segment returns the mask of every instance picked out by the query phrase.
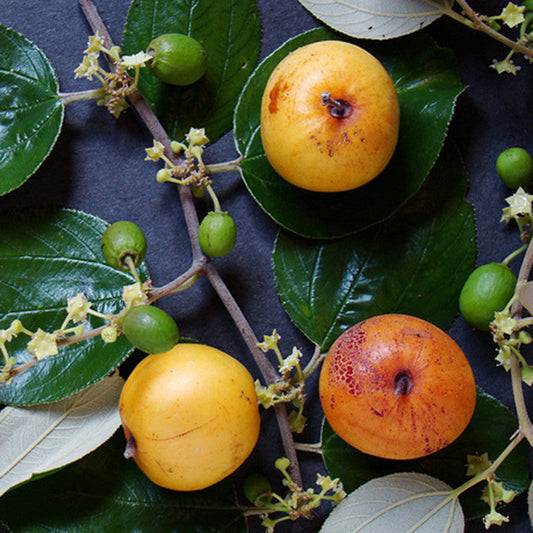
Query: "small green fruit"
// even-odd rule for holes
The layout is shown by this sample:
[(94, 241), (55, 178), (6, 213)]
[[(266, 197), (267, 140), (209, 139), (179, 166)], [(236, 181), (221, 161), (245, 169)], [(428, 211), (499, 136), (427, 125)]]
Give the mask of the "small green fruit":
[(172, 349), (177, 343), (179, 339), (179, 330), (177, 325), (173, 318), (160, 308), (145, 304), (139, 304), (128, 310), (123, 319), (121, 326), (123, 332), (130, 343), (140, 350), (147, 353), (152, 354), (164, 353)]
[(152, 40), (146, 52), (155, 58), (148, 65), (155, 76), (162, 81), (168, 84), (180, 86), (190, 85), (197, 81), (205, 74), (207, 67), (207, 56), (205, 51), (197, 40), (185, 34), (173, 33), (168, 33), (160, 36)]
[(459, 298), (459, 308), (462, 315), (469, 324), (480, 330), (488, 331), (496, 312), (503, 310), (514, 294), (517, 278), (510, 268), (500, 263), (489, 263), (476, 268), (467, 279), (461, 291)]
[(272, 491), (272, 487), (268, 479), (263, 474), (257, 473), (252, 473), (243, 480), (243, 491), (245, 496), (251, 503), (255, 505), (258, 499), (266, 496)]
[(107, 227), (102, 237), (101, 246), (102, 253), (106, 262), (114, 268), (124, 271), (130, 270), (125, 258), (131, 257), (135, 266), (139, 266), (144, 259), (146, 252), (146, 240), (143, 232), (137, 225), (129, 221), (118, 221)]
[(200, 246), (204, 253), (212, 257), (219, 257), (228, 254), (234, 247), (236, 240), (236, 227), (234, 222), (230, 215), (226, 212), (209, 212), (200, 224), (198, 237)]
[(496, 162), (496, 169), (498, 174), (504, 183), (511, 189), (515, 190), (520, 187), (527, 188), (533, 179), (533, 160), (527, 151), (522, 148), (516, 147), (514, 148), (508, 148), (499, 155)]

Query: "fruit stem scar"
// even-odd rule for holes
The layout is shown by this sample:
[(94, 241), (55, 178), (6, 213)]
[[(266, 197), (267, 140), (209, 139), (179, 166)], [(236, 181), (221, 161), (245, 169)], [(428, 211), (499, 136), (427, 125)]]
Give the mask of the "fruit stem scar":
[(397, 373), (394, 379), (395, 395), (405, 395), (409, 393), (413, 386), (413, 380), (412, 376), (410, 372), (406, 370), (402, 370)]
[(328, 111), (332, 117), (339, 119), (347, 118), (352, 113), (352, 107), (350, 103), (345, 100), (332, 98), (330, 92), (325, 92), (321, 94), (321, 102), (323, 106), (327, 106)]
[(124, 449), (123, 456), (127, 459), (129, 459), (135, 456), (137, 447), (136, 446), (136, 442), (133, 436), (130, 436), (127, 440), (125, 450)]

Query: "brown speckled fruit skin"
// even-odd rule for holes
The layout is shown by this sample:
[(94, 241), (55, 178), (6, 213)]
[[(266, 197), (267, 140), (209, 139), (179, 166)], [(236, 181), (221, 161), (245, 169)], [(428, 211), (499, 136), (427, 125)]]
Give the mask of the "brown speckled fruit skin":
[[(346, 331), (332, 345), (322, 367), (319, 383), (320, 400), (328, 423), (337, 434), (352, 446), (365, 453), (389, 459), (413, 459), (429, 455), (449, 445), (463, 432), (472, 417), (476, 401), (476, 387), (473, 372), (463, 352), (451, 337), (431, 323), (412, 316), (397, 314), (388, 314), (374, 317), (357, 324)], [(410, 375), (408, 391), (398, 392), (398, 376)]]

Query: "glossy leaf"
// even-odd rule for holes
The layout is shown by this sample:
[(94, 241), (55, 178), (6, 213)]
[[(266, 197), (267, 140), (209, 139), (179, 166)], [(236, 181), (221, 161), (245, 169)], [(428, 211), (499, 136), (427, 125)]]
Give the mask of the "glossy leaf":
[[(119, 312), (123, 306), (122, 298), (123, 286), (134, 283), (132, 275), (112, 269), (103, 260), (100, 250), (101, 236), (107, 225), (104, 221), (93, 216), (72, 210), (44, 209), (3, 213), (0, 217), (2, 232), (0, 239), (0, 329), (8, 328), (13, 320), (18, 318), (28, 330), (34, 332), (39, 328), (50, 333), (60, 327), (66, 315), (67, 298), (83, 293), (91, 303), (94, 310), (104, 314)], [(46, 357), (18, 375), (11, 382), (0, 386), (0, 403), (24, 405), (55, 401), (80, 390), (102, 379), (115, 369), (134, 349), (122, 334), (115, 343), (105, 344), (98, 336), (60, 348), (58, 355)], [(29, 338), (20, 333), (17, 338), (5, 345), (20, 365), (34, 358), (25, 348)], [(89, 316), (86, 330), (102, 326), (102, 319)], [(146, 276), (145, 268), (140, 268), (141, 276)]]
[(124, 29), (122, 47), (124, 53), (133, 54), (146, 49), (153, 38), (165, 33), (177, 32), (190, 35), (201, 43), (207, 53), (208, 62), (207, 73), (196, 83), (187, 87), (176, 87), (162, 83), (146, 69), (142, 70), (139, 88), (172, 138), (181, 141), (191, 127), (204, 127), (212, 143), (231, 128), (233, 109), (244, 84), (256, 65), (259, 54), (261, 38), (261, 25), (256, 0), (226, 0), (222, 2), (213, 2), (209, 0), (136, 0), (131, 3)]
[(304, 239), (284, 231), (279, 231), (273, 254), (273, 260), (276, 288), (284, 307), (297, 326), (315, 343), (325, 351), (344, 330), (358, 322), (374, 315), (396, 312), (419, 316), (446, 330), (458, 311), (458, 297), (464, 282), (475, 265), (476, 253), (475, 224), (472, 206), (463, 199), (466, 187), (466, 175), (457, 151), (447, 146), (423, 187), (397, 214), (381, 224), (352, 236), (333, 241), (319, 241)]
[(451, 488), (438, 479), (424, 474), (409, 472), (392, 474), (374, 479), (366, 483), (349, 495), (334, 509), (321, 528), (320, 533), (344, 533), (348, 531), (362, 533), (388, 533), (393, 523), (395, 531), (408, 531), (412, 533), (463, 533), (465, 524), (464, 515)]
[(60, 401), (48, 404), (29, 407), (5, 407), (0, 412), (0, 447), (3, 452), (0, 458), (0, 496), (9, 489), (36, 476), (58, 469), (79, 459), (94, 450), (113, 435), (121, 423), (118, 411), (118, 402), (123, 383), (122, 377), (115, 374), (80, 392)]
[(354, 37), (374, 39), (386, 39), (398, 37), (417, 31), (428, 25), (441, 16), (446, 7), (444, 0), (431, 1), (421, 0), (382, 0), (378, 2), (371, 0), (299, 0), (301, 4), (315, 16), (329, 26), (341, 32)]
[(18, 187), (35, 172), (52, 149), (61, 130), (64, 109), (61, 100), (58, 96), (58, 84), (55, 73), (47, 57), (36, 45), (12, 29), (0, 25), (0, 196)]
[(157, 533), (176, 531), (183, 533), (243, 533), (247, 531), (242, 513), (237, 507), (231, 481), (227, 480), (204, 491), (180, 492), (162, 489), (150, 482), (133, 461), (124, 459), (122, 454), (125, 443), (124, 436), (118, 435), (91, 454), (53, 475), (10, 491), (0, 499), (0, 516), (13, 533), (43, 533), (47, 531), (59, 531), (73, 533), (84, 533), (90, 531)]
[(324, 29), (309, 31), (290, 40), (263, 61), (251, 77), (244, 89), (235, 112), (234, 129), (237, 149), (245, 157), (240, 165), (245, 183), (258, 204), (281, 226), (301, 236), (315, 238), (330, 238), (352, 234), (386, 219), (418, 190), (435, 162), (442, 147), (457, 97), (463, 89), (455, 60), (451, 52), (437, 47), (428, 36), (420, 34), (391, 42), (367, 42), (360, 44), (380, 60), (391, 76), (397, 88), (401, 111), (400, 137), (395, 155), (383, 173), (367, 185), (346, 193), (314, 193), (292, 186), (278, 175), (268, 163), (260, 138), (260, 109), (263, 90), (272, 70), (291, 51), (310, 42), (338, 37)]
[[(368, 480), (395, 472), (422, 472), (438, 478), (455, 488), (467, 480), (466, 469), (467, 455), (488, 453), (489, 460), (494, 460), (505, 448), (518, 426), (518, 421), (514, 414), (493, 397), (478, 389), (476, 409), (469, 425), (462, 435), (453, 443), (443, 450), (427, 457), (415, 460), (397, 461), (383, 459), (362, 453), (349, 445), (337, 436), (325, 420), (322, 429), (322, 451), (327, 470), (332, 477), (340, 477), (347, 491), (351, 492)], [(518, 493), (525, 491), (529, 486), (528, 465), (528, 445), (523, 441), (498, 468), (497, 478), (504, 483), (505, 487)], [(479, 484), (461, 495), (461, 502), (467, 519), (481, 516), (488, 512), (488, 506), (479, 499), (484, 485)], [(493, 431), (496, 426), (499, 431)]]

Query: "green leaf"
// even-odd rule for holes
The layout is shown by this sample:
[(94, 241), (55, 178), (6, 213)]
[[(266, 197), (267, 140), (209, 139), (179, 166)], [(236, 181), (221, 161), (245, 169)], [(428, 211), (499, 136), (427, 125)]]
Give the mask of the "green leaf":
[[(69, 210), (51, 209), (31, 210), (0, 214), (1, 237), (0, 243), (0, 329), (8, 328), (14, 319), (20, 319), (25, 327), (33, 332), (40, 328), (48, 332), (60, 328), (66, 316), (67, 299), (83, 292), (91, 303), (93, 310), (105, 314), (119, 312), (123, 306), (122, 297), (123, 286), (134, 283), (132, 276), (109, 267), (104, 261), (100, 251), (101, 236), (107, 225), (104, 221), (88, 214)], [(18, 375), (10, 383), (0, 386), (0, 404), (28, 405), (59, 400), (100, 380), (114, 370), (133, 350), (132, 345), (121, 334), (115, 343), (105, 344), (99, 336), (61, 348), (58, 355), (46, 357)], [(20, 333), (14, 341), (6, 344), (9, 354), (16, 358), (18, 365), (31, 360), (33, 356), (26, 350), (27, 336)], [(89, 316), (86, 330), (104, 325), (103, 319)], [(141, 276), (146, 277), (146, 269), (140, 268)]]
[(181, 141), (191, 127), (204, 127), (212, 143), (231, 128), (233, 111), (239, 95), (248, 77), (255, 67), (258, 59), (261, 40), (261, 27), (256, 0), (226, 0), (222, 2), (207, 0), (138, 0), (131, 2), (124, 30), (122, 46), (124, 54), (133, 54), (146, 49), (153, 38), (162, 34), (174, 32), (190, 35), (202, 44), (207, 53), (208, 66), (206, 75), (196, 83), (188, 87), (175, 87), (162, 83), (146, 69), (142, 69), (139, 87), (171, 138)]
[(365, 186), (346, 193), (313, 193), (290, 185), (275, 172), (267, 161), (260, 138), (260, 106), (263, 91), (272, 70), (291, 51), (310, 42), (338, 37), (324, 29), (309, 31), (290, 40), (263, 61), (253, 74), (244, 89), (235, 112), (234, 126), (236, 147), (244, 157), (241, 166), (243, 178), (251, 194), (263, 209), (281, 226), (301, 236), (315, 238), (332, 238), (354, 233), (386, 219), (419, 189), (438, 156), (444, 141), (457, 96), (463, 91), (455, 59), (449, 51), (437, 47), (429, 37), (421, 34), (389, 42), (365, 42), (361, 45), (380, 60), (391, 76), (397, 88), (401, 111), (400, 137), (396, 152), (388, 166), (380, 176)]
[(54, 70), (44, 53), (34, 44), (12, 29), (0, 25), (0, 196), (18, 187), (35, 172), (52, 149), (61, 130), (64, 110), (61, 100), (58, 96), (58, 85)]
[(395, 531), (408, 531), (412, 533), (463, 533), (465, 525), (464, 514), (449, 486), (438, 479), (420, 473), (406, 472), (392, 474), (371, 480), (360, 487), (346, 498), (334, 509), (321, 528), (320, 533), (344, 533), (348, 531), (362, 533), (388, 533), (393, 523)]
[(472, 206), (464, 200), (466, 174), (456, 150), (447, 146), (422, 188), (397, 214), (377, 226), (343, 239), (322, 241), (308, 240), (282, 230), (278, 234), (273, 254), (275, 284), (283, 306), (297, 326), (315, 343), (325, 351), (345, 329), (371, 316), (393, 312), (416, 315), (446, 330), (458, 311), (458, 297), (465, 280), (475, 265), (476, 253), (475, 224)]
[(175, 531), (182, 533), (243, 533), (247, 531), (242, 512), (238, 509), (231, 481), (226, 480), (206, 490), (190, 492), (175, 492), (158, 487), (148, 480), (132, 460), (127, 461), (122, 455), (125, 443), (124, 436), (117, 434), (108, 442), (86, 457), (55, 474), (8, 492), (0, 500), (0, 517), (14, 533), (32, 533), (52, 531), (59, 533), (115, 532), (164, 533)]
[[(455, 488), (469, 479), (466, 475), (467, 455), (488, 453), (490, 460), (495, 460), (506, 447), (518, 427), (518, 421), (514, 414), (497, 400), (478, 388), (476, 409), (469, 425), (462, 435), (448, 447), (427, 457), (415, 460), (397, 461), (383, 459), (364, 454), (349, 445), (334, 433), (328, 423), (324, 421), (322, 431), (322, 452), (326, 467), (331, 476), (340, 478), (347, 492), (351, 492), (368, 480), (395, 472), (422, 472), (438, 478)], [(496, 472), (497, 477), (507, 489), (520, 493), (529, 487), (528, 448), (527, 442), (522, 442), (508, 457)], [(461, 495), (461, 503), (467, 518), (475, 518), (486, 514), (489, 507), (479, 499), (484, 485), (479, 484)]]

